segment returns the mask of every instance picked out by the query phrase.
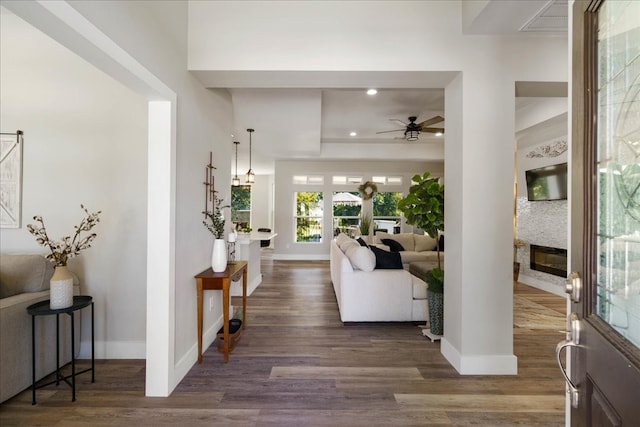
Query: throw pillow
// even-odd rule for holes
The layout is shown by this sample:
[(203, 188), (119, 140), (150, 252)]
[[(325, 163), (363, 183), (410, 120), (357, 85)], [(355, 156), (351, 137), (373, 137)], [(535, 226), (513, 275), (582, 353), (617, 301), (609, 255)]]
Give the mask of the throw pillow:
[(399, 252), (389, 252), (371, 245), (370, 250), (375, 254), (375, 269), (402, 269), (403, 267), (401, 257)]
[(414, 234), (415, 244), (415, 250), (419, 252), (428, 251), (434, 251), (436, 248), (437, 240), (433, 238), (428, 235), (422, 235)]
[(392, 239), (391, 239), (383, 238), (385, 239), (381, 239), (382, 243), (389, 247), (391, 252), (398, 252), (403, 251), (405, 250), (403, 246), (398, 242)]
[(347, 249), (353, 246), (358, 247), (360, 247), (358, 243), (354, 240), (349, 238), (350, 239), (346, 240), (339, 244), (340, 249), (346, 254)]
[(364, 247), (356, 245), (350, 247), (346, 250), (345, 254), (351, 263), (355, 270), (356, 269), (369, 272), (373, 271), (376, 266), (376, 258), (372, 251), (368, 247)]
[(357, 240), (357, 241), (360, 245), (361, 246), (366, 247), (368, 246), (366, 242), (361, 238), (363, 237), (359, 237)]
[(336, 236), (336, 239), (335, 239), (338, 246), (341, 247), (344, 242), (347, 241), (351, 240), (351, 238), (345, 234), (343, 233), (341, 233)]

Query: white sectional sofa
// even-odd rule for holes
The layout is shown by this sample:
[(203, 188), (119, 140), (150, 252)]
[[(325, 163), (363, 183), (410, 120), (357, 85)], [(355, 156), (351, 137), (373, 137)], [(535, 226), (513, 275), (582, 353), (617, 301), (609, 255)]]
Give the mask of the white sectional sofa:
[[(436, 247), (437, 241), (429, 236), (411, 233), (390, 234), (385, 232), (378, 231), (375, 235), (374, 245), (383, 248), (387, 250), (394, 251), (387, 243), (391, 240), (399, 244), (403, 247), (399, 252), (405, 269), (409, 269), (409, 264), (413, 262), (429, 262), (435, 267), (437, 264), (437, 254)], [(441, 261), (444, 261), (444, 252), (442, 249), (440, 252)], [(443, 244), (444, 239), (440, 240)]]
[[(341, 320), (347, 322), (425, 321), (428, 317), (426, 294), (426, 287), (423, 281), (415, 277), (403, 268), (395, 269), (375, 269), (375, 256), (369, 248), (359, 246), (357, 242), (344, 235), (340, 235), (335, 239), (331, 241), (330, 262), (331, 277), (339, 309)], [(346, 244), (347, 239), (354, 243), (360, 248), (354, 248), (353, 244)], [(370, 264), (373, 256), (373, 266)]]

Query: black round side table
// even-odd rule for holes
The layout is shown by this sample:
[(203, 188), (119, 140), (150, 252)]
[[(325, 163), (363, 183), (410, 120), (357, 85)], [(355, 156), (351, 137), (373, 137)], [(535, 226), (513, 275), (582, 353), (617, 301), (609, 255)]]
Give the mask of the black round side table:
[[(72, 401), (75, 401), (75, 377), (83, 373), (92, 371), (92, 382), (95, 382), (94, 333), (94, 318), (93, 301), (91, 296), (82, 295), (73, 297), (73, 305), (69, 307), (60, 309), (50, 309), (50, 300), (42, 301), (31, 305), (27, 307), (27, 311), (32, 317), (32, 405), (36, 405), (36, 389), (41, 388), (54, 383), (58, 386), (61, 380), (68, 384), (72, 389)], [(43, 316), (46, 315), (56, 315), (56, 367), (55, 380), (36, 386), (36, 365), (35, 320), (36, 316)], [(75, 331), (74, 312), (91, 305), (91, 367), (76, 373), (75, 368)], [(71, 319), (71, 374), (67, 376), (61, 374), (59, 355), (60, 332), (59, 323), (59, 314), (68, 314)]]

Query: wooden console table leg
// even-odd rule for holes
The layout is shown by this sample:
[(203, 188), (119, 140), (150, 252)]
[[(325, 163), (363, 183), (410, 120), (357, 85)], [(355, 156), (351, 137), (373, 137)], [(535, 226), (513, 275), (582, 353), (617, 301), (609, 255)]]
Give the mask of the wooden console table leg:
[(229, 328), (229, 303), (230, 293), (229, 289), (230, 285), (230, 281), (229, 277), (223, 278), (223, 326), (224, 348), (224, 362), (228, 363), (230, 345)]
[(248, 267), (243, 270), (242, 278), (243, 282), (242, 297), (242, 327), (243, 331), (246, 327), (247, 317), (246, 305), (247, 285), (247, 273)]
[(201, 278), (197, 278), (197, 318), (198, 340), (198, 364), (202, 363), (202, 352), (203, 318), (203, 283)]

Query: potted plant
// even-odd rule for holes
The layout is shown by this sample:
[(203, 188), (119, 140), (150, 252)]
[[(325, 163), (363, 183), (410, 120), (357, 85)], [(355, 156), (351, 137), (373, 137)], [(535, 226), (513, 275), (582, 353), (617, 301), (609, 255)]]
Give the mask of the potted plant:
[(370, 233), (371, 225), (372, 220), (370, 216), (365, 214), (361, 214), (360, 218), (359, 227), (360, 234), (367, 244), (368, 242), (369, 244), (368, 239)]
[[(35, 237), (38, 244), (48, 247), (51, 253), (46, 256), (47, 260), (54, 264), (54, 273), (50, 280), (50, 309), (60, 309), (73, 306), (73, 275), (67, 269), (68, 259), (78, 256), (82, 250), (90, 248), (93, 241), (96, 237), (96, 233), (89, 233), (98, 222), (101, 211), (90, 213), (84, 205), (79, 205), (87, 216), (82, 219), (79, 225), (74, 227), (75, 231), (73, 235), (65, 236), (58, 241), (54, 241), (49, 238), (43, 218), (39, 215), (32, 217), (36, 224), (28, 224), (26, 229)], [(88, 234), (82, 236), (83, 232)]]
[(407, 224), (414, 225), (425, 231), (431, 237), (436, 239), (437, 267), (429, 271), (425, 278), (428, 290), (429, 322), (432, 334), (443, 335), (443, 307), (444, 285), (444, 272), (441, 266), (440, 250), (439, 243), (440, 234), (444, 229), (444, 187), (436, 177), (431, 177), (428, 171), (421, 175), (416, 175), (411, 179), (414, 183), (409, 190), (409, 194), (398, 203), (398, 208), (405, 216)]

